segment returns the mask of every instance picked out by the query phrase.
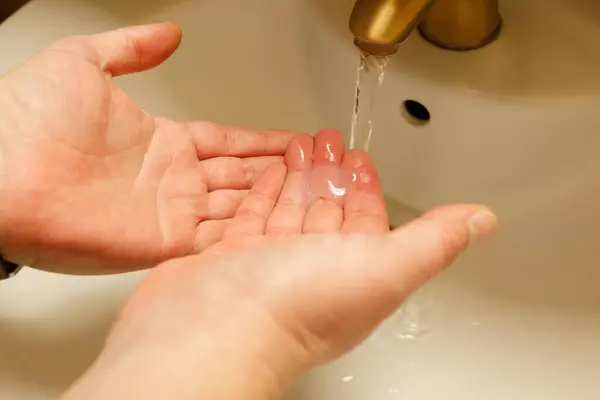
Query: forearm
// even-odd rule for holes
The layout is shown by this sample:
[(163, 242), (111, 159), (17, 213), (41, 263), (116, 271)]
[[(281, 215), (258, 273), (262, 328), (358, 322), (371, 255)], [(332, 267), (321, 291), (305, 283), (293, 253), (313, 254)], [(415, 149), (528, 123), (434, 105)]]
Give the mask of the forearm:
[[(84, 376), (64, 394), (62, 400), (88, 400), (122, 398), (151, 400), (155, 399), (194, 400), (204, 399), (217, 400), (273, 400), (281, 398), (287, 388), (304, 367), (295, 346), (290, 347), (287, 340), (264, 330), (252, 321), (247, 324), (230, 314), (228, 324), (232, 329), (207, 325), (205, 331), (187, 334), (188, 339), (180, 338), (168, 342), (157, 340), (139, 341), (136, 336), (134, 349), (126, 350), (127, 344), (112, 345), (110, 340), (103, 354)], [(171, 338), (176, 337), (170, 331), (163, 336)], [(165, 327), (166, 330), (178, 330), (180, 327)]]
[(206, 354), (203, 358), (206, 362), (200, 366), (181, 362), (180, 357), (163, 357), (161, 361), (149, 360), (141, 365), (138, 359), (125, 360), (117, 365), (107, 365), (97, 364), (67, 391), (62, 400), (136, 399), (157, 400), (167, 399), (180, 400), (221, 399), (274, 400), (280, 397), (281, 391), (273, 376), (258, 364), (253, 365), (246, 361), (238, 359), (235, 365), (223, 360), (223, 354)]

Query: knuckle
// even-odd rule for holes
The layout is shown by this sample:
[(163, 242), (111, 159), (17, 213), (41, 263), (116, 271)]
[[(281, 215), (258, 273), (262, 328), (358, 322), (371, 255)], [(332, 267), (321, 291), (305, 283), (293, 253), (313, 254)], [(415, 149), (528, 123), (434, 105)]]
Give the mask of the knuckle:
[(129, 34), (124, 32), (124, 39), (126, 48), (129, 49), (130, 53), (132, 54), (134, 59), (143, 64), (145, 60), (144, 55), (143, 47), (139, 39)]
[(448, 265), (454, 261), (460, 252), (464, 250), (467, 246), (468, 242), (465, 238), (466, 233), (464, 234), (454, 230), (450, 230), (439, 224), (430, 221), (427, 228), (433, 245), (435, 261), (437, 265)]
[(248, 208), (242, 208), (238, 210), (237, 217), (251, 218), (255, 219), (259, 219), (261, 220), (266, 219), (266, 216), (258, 210), (250, 207), (246, 207)]
[(253, 164), (252, 164), (246, 160), (242, 160), (238, 159), (241, 164), (241, 169), (246, 182), (253, 182), (256, 175), (256, 170)]
[(230, 127), (224, 127), (224, 132), (223, 136), (225, 144), (225, 155), (229, 155), (233, 153), (233, 149), (235, 148), (236, 136), (232, 128)]

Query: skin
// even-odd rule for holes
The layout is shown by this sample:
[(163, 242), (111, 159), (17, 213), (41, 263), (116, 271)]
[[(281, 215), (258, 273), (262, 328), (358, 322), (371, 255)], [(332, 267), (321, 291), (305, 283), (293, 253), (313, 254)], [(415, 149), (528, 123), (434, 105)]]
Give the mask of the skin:
[[(143, 398), (148, 399), (279, 399), (297, 377), (313, 367), (333, 360), (356, 347), (416, 289), (445, 268), (470, 244), (488, 235), (495, 225), (495, 217), (487, 209), (474, 205), (460, 205), (434, 210), (416, 221), (389, 233), (383, 198), (376, 171), (368, 155), (360, 151), (344, 153), (341, 135), (333, 131), (323, 131), (314, 138), (302, 136), (293, 140), (286, 156), (287, 166), (273, 166), (254, 187), (225, 229), (224, 240), (202, 254), (168, 262), (155, 268), (127, 302), (115, 324), (99, 359), (65, 395), (65, 399)], [(303, 183), (311, 181), (311, 186), (323, 187), (332, 176), (360, 176), (346, 181), (346, 195), (340, 199), (325, 192), (310, 197)], [(325, 161), (321, 155), (325, 148), (338, 148), (333, 162)]]
[(182, 34), (174, 24), (159, 24), (61, 40), (45, 49), (0, 81), (0, 146), (0, 248), (11, 260), (66, 273), (111, 273), (158, 264), (129, 298), (114, 324), (101, 354), (87, 372), (64, 394), (63, 399), (278, 399), (298, 376), (314, 366), (331, 361), (358, 345), (413, 291), (448, 266), (470, 244), (491, 234), (497, 219), (485, 206), (459, 205), (435, 209), (412, 223), (390, 232), (378, 175), (369, 156), (361, 151), (345, 151), (341, 134), (328, 129), (312, 136), (289, 132), (259, 131), (199, 122), (176, 122), (146, 114), (109, 81), (112, 76), (149, 69), (165, 60), (178, 46)]
[(271, 164), (282, 164), (286, 148), (296, 133), (287, 131), (267, 131), (225, 126), (206, 122), (179, 122), (151, 115), (139, 108), (129, 96), (112, 84), (111, 77), (150, 69), (166, 60), (177, 48), (181, 40), (181, 31), (176, 25), (168, 23), (130, 28), (88, 36), (69, 37), (49, 45), (24, 64), (0, 80), (0, 108), (5, 116), (0, 122), (0, 195), (3, 199), (0, 211), (0, 245), (6, 258), (14, 262), (71, 274), (110, 273), (145, 268), (174, 257), (198, 253), (221, 240), (218, 221), (231, 218), (253, 185)]

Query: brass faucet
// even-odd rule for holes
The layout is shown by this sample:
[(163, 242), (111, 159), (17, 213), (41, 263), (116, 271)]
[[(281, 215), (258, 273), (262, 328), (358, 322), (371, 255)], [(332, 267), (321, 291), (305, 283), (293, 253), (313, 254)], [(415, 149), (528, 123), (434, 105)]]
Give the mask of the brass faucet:
[(370, 54), (381, 56), (391, 55), (397, 51), (399, 46), (417, 26), (423, 37), (438, 46), (449, 50), (469, 50), (483, 47), (496, 39), (501, 29), (502, 23), (497, 0), (356, 0), (350, 19), (350, 28), (355, 37), (354, 41), (357, 47)]

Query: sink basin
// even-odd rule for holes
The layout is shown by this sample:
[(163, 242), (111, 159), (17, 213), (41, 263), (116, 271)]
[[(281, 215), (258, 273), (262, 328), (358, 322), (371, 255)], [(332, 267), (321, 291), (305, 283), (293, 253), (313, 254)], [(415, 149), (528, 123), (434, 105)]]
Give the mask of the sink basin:
[[(474, 52), (455, 53), (437, 49), (414, 33), (389, 63), (376, 109), (374, 138), (370, 146), (395, 212), (402, 218), (402, 204), (421, 210), (443, 203), (471, 201), (487, 203), (498, 212), (503, 226), (493, 239), (469, 252), (439, 282), (433, 332), (418, 340), (399, 340), (397, 318), (392, 317), (363, 346), (337, 362), (309, 373), (289, 394), (290, 400), (379, 399), (597, 400), (600, 396), (600, 253), (595, 222), (600, 221), (600, 134), (600, 73), (600, 4), (591, 0), (505, 0), (501, 3), (505, 26), (498, 42)], [(348, 133), (358, 55), (346, 27), (352, 0), (169, 0), (126, 2), (118, 0), (34, 0), (0, 26), (0, 75), (55, 38), (70, 34), (94, 32), (132, 24), (168, 20), (180, 23), (185, 33), (182, 47), (169, 62), (153, 71), (117, 79), (119, 84), (149, 111), (181, 119), (208, 119), (230, 124), (291, 128), (312, 133), (327, 125)], [(3, 283), (0, 292), (0, 399), (52, 400), (93, 361), (119, 304), (143, 277), (144, 272), (114, 277), (86, 278), (68, 277), (27, 270), (16, 279)], [(418, 101), (432, 116), (427, 124), (414, 124), (402, 109), (404, 100)]]

